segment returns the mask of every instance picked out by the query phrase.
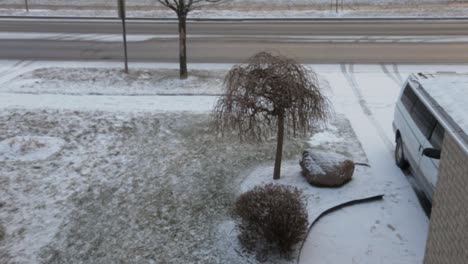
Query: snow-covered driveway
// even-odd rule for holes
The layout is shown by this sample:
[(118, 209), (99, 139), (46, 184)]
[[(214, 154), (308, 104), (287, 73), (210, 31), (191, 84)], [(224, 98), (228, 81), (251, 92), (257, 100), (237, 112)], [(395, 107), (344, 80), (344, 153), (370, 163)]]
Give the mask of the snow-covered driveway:
[[(339, 66), (314, 67), (329, 83), (333, 91), (333, 102), (336, 110), (346, 115), (350, 122), (366, 153), (374, 175), (383, 181), (385, 193), (384, 202), (364, 204), (343, 209), (324, 217), (311, 230), (301, 257), (301, 263), (422, 263), (423, 259), (428, 228), (428, 221), (410, 184), (399, 168), (395, 166), (393, 161), (394, 135), (392, 129), (394, 106), (403, 83), (410, 72), (452, 71), (467, 72), (467, 65), (417, 65), (360, 65), (344, 64)], [(339, 252), (339, 254), (330, 254), (330, 252)]]

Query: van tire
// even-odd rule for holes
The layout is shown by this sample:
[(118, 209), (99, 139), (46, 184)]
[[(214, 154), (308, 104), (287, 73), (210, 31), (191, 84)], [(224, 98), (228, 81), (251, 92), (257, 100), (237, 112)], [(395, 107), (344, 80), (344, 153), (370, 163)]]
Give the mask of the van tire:
[(404, 153), (403, 142), (401, 138), (402, 137), (397, 137), (396, 139), (395, 156), (394, 154), (395, 158), (396, 165), (402, 169), (406, 169), (408, 168), (409, 164), (405, 157)]

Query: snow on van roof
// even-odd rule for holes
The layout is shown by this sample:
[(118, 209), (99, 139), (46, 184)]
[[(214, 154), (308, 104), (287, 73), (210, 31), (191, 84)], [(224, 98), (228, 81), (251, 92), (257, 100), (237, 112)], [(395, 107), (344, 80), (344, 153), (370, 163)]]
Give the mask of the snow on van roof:
[(462, 131), (453, 131), (459, 133), (463, 132), (466, 136), (468, 133), (468, 74), (454, 73), (445, 73), (425, 74), (421, 74), (415, 75), (422, 87), (442, 109), (458, 125)]

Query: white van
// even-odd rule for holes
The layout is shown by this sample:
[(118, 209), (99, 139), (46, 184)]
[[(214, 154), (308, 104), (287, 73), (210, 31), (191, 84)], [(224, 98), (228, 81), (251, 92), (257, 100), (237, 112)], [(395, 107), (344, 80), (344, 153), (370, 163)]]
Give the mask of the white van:
[(396, 104), (393, 126), (395, 134), (395, 161), (400, 168), (405, 169), (409, 167), (424, 192), (431, 202), (439, 173), (439, 161), (441, 154), (443, 140), (445, 133), (457, 134), (457, 138), (462, 138), (462, 144), (467, 144), (468, 118), (468, 74), (444, 73), (427, 74), (419, 73), (410, 75), (404, 85)]

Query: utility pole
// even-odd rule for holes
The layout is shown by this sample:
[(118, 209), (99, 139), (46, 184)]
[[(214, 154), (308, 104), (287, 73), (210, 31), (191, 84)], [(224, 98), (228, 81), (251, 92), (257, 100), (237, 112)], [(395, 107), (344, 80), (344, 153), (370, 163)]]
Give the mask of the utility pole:
[(126, 25), (125, 21), (126, 17), (125, 10), (125, 0), (116, 0), (118, 1), (118, 5), (119, 11), (118, 9), (119, 15), (119, 17), (122, 21), (123, 35), (124, 53), (125, 59), (124, 57), (125, 63), (125, 73), (129, 74), (128, 73), (128, 61), (127, 48), (126, 29)]
[(28, 13), (29, 11), (29, 9), (28, 0), (25, 0), (25, 8)]

